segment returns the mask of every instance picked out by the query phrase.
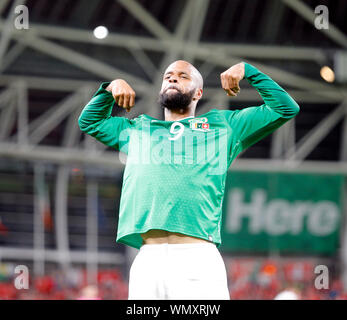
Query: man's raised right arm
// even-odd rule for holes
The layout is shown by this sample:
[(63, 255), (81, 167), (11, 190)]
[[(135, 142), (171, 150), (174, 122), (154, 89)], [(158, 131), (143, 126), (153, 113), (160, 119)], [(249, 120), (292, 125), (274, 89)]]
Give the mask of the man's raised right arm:
[(134, 105), (135, 99), (135, 92), (124, 80), (118, 79), (110, 83), (108, 82), (102, 83), (98, 90), (83, 109), (78, 120), (79, 127), (84, 132), (92, 136), (106, 145), (119, 150), (119, 136), (122, 131), (128, 129), (132, 121), (124, 117), (117, 117), (111, 116), (112, 109), (115, 103), (124, 108), (129, 112)]

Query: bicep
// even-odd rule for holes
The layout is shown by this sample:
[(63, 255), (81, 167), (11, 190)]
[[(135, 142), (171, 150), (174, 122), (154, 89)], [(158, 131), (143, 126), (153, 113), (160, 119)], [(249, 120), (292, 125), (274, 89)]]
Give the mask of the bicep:
[(241, 149), (240, 151), (244, 150), (271, 133), (282, 125), (290, 119), (284, 118), (278, 113), (264, 104), (260, 106), (256, 107), (249, 107), (241, 110), (237, 110), (234, 114), (231, 121), (231, 125), (233, 129), (233, 135), (236, 140), (241, 143)]
[(104, 144), (117, 150), (119, 150), (126, 141), (128, 136), (131, 125), (131, 120), (126, 118), (122, 117), (109, 116), (109, 117), (103, 119), (89, 126), (85, 132), (92, 136), (99, 141)]

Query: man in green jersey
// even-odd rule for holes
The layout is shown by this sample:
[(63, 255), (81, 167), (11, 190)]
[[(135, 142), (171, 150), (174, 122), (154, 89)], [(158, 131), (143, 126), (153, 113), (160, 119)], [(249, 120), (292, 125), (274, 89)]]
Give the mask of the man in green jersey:
[(134, 105), (136, 93), (125, 80), (121, 79), (103, 83), (83, 110), (79, 118), (80, 129), (105, 144), (127, 155), (120, 204), (118, 229), (116, 241), (140, 249), (131, 266), (129, 277), (129, 299), (230, 299), (225, 265), (218, 249), (221, 243), (221, 216), (227, 170), (238, 154), (276, 129), (299, 113), (299, 107), (286, 91), (269, 77), (250, 64), (242, 62), (233, 66), (221, 74), (221, 86), (229, 96), (236, 96), (240, 90), (239, 83), (244, 77), (256, 89), (264, 101), (263, 105), (235, 110), (219, 110), (215, 109), (196, 117), (195, 110), (203, 92), (203, 80), (198, 70), (188, 62), (180, 60), (171, 64), (165, 71), (158, 101), (164, 111), (165, 121), (143, 114), (133, 119), (110, 116), (115, 103), (129, 112)]

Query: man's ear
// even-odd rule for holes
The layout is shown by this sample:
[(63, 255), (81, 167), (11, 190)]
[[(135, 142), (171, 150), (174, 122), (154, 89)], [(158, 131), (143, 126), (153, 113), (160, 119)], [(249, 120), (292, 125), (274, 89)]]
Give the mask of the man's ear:
[(193, 100), (200, 100), (203, 94), (203, 89), (201, 88), (199, 89), (197, 89), (193, 98)]

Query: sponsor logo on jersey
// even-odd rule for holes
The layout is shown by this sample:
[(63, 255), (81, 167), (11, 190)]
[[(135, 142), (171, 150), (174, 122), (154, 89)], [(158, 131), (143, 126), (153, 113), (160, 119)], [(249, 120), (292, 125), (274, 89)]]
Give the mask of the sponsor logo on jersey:
[(189, 120), (191, 130), (205, 131), (209, 131), (210, 130), (209, 123), (206, 122), (208, 121), (206, 117), (202, 118), (196, 118)]

